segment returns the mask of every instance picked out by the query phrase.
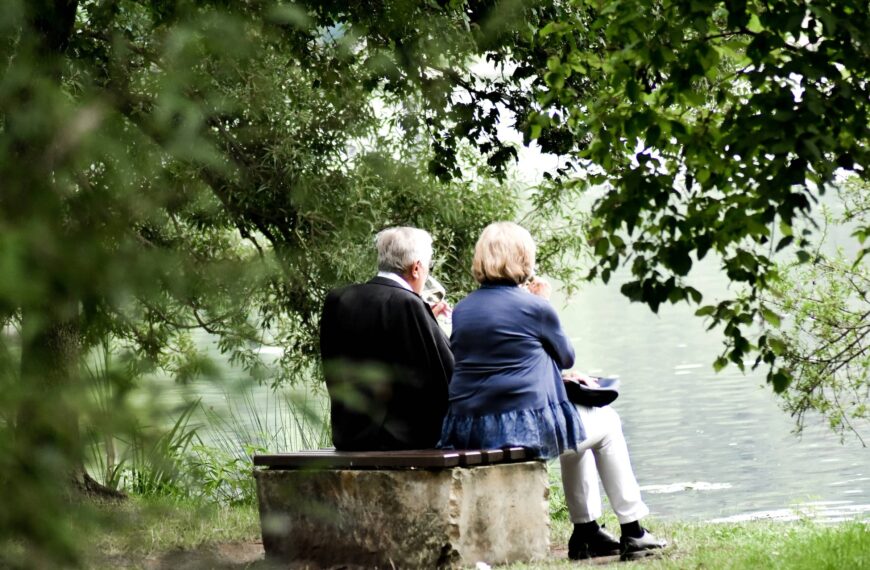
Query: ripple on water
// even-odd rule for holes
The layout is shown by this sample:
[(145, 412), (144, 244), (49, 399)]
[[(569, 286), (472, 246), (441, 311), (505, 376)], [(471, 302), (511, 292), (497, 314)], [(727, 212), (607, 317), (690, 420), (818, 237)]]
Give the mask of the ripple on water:
[(756, 511), (738, 514), (730, 516), (712, 519), (707, 522), (714, 523), (737, 523), (761, 520), (788, 522), (804, 519), (808, 519), (823, 523), (834, 523), (852, 520), (859, 520), (870, 521), (870, 504), (853, 504), (841, 501), (812, 501), (799, 504), (791, 508)]
[(870, 481), (870, 477), (856, 477), (858, 478), (848, 479), (843, 481), (839, 481), (832, 483), (831, 482), (831, 486), (841, 486), (859, 482)]
[(708, 491), (725, 489), (729, 489), (733, 486), (728, 483), (713, 483), (702, 481), (697, 481), (693, 482), (682, 482), (666, 484), (640, 486), (640, 489), (645, 492), (653, 494), (665, 494), (686, 491)]

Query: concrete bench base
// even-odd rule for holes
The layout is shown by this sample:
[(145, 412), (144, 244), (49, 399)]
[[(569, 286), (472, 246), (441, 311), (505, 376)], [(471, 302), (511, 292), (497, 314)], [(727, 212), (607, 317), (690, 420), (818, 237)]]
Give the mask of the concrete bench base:
[(268, 558), (308, 563), (322, 567), (343, 565), (388, 568), (451, 568), (474, 565), (478, 561), (496, 564), (545, 559), (549, 549), (548, 482), (545, 463), (535, 461), (468, 468), (457, 467), (439, 470), (255, 470), (265, 552)]

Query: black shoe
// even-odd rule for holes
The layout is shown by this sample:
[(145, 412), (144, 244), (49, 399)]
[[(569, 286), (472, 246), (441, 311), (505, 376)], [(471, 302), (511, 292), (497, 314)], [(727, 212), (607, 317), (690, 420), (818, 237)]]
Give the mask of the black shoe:
[(598, 528), (593, 534), (584, 534), (578, 533), (576, 529), (572, 534), (569, 540), (568, 547), (568, 557), (572, 560), (578, 560), (604, 556), (615, 555), (620, 553), (620, 541), (614, 536), (608, 532), (603, 528)]
[(622, 536), (620, 539), (620, 560), (624, 561), (629, 560), (635, 560), (656, 554), (656, 550), (661, 549), (667, 546), (667, 541), (659, 539), (647, 530), (643, 528), (643, 535), (638, 538)]

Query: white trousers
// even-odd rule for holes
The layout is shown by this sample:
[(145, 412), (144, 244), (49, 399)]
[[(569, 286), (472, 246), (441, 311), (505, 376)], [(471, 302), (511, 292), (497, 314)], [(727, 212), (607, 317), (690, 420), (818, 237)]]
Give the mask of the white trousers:
[(632, 469), (620, 418), (616, 411), (609, 406), (599, 408), (593, 407), (576, 406), (587, 437), (577, 450), (566, 451), (560, 457), (562, 479), (567, 505), (572, 523), (585, 523), (599, 518), (602, 514), (602, 504), (599, 486), (599, 476), (620, 525), (638, 520), (649, 514), (649, 509), (642, 501), (639, 487)]

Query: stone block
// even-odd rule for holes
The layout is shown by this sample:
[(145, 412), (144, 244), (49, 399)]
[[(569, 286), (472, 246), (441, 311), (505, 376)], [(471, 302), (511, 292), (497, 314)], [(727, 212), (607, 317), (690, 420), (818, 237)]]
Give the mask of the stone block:
[(474, 566), (477, 561), (498, 564), (545, 559), (549, 549), (548, 480), (545, 463), (536, 461), (466, 468), (389, 470), (255, 470), (264, 546), (268, 559), (310, 564), (314, 567), (349, 566), (389, 568), (451, 568)]

